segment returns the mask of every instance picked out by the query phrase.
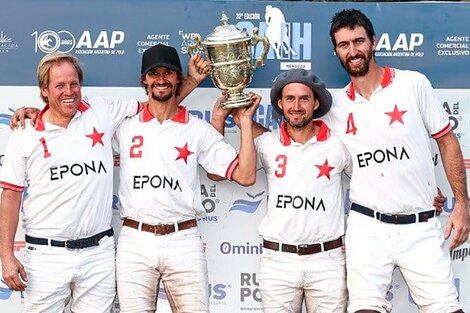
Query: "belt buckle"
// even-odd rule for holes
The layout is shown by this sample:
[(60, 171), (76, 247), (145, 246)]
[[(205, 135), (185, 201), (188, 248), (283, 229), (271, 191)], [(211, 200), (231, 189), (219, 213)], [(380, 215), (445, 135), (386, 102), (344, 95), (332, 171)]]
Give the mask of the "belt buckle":
[(308, 247), (308, 244), (301, 244), (296, 246), (296, 252), (298, 255), (302, 255), (305, 254), (306, 251)]
[(160, 235), (160, 233), (156, 231), (158, 230), (156, 229), (160, 229), (158, 228), (164, 225), (162, 224), (156, 224), (158, 225), (153, 225), (153, 232), (155, 236)]
[(419, 214), (415, 215), (416, 223), (421, 222), (427, 222), (429, 219), (429, 214), (427, 213), (421, 213), (423, 214), (417, 213)]
[(382, 216), (382, 213), (378, 211), (376, 211), (375, 214), (375, 218), (379, 220), (381, 222), (382, 222), (382, 218), (381, 220)]
[(69, 246), (71, 242), (72, 244), (72, 242), (76, 240), (67, 240), (64, 242), (64, 246), (67, 250), (72, 251), (76, 249), (79, 249), (77, 248), (73, 248)]
[[(171, 232), (171, 226), (174, 226), (171, 224), (158, 224), (154, 226), (154, 235), (165, 235)], [(157, 229), (160, 229), (160, 231), (157, 231)]]
[(392, 215), (394, 219), (394, 224), (399, 224), (399, 215), (397, 214), (393, 214), (395, 215)]

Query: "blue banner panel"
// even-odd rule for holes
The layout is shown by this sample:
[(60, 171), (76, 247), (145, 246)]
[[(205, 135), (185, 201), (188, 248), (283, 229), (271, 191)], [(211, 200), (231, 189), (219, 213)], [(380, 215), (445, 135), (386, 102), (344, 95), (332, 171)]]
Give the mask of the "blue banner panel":
[[(279, 71), (295, 67), (310, 68), (317, 72), (332, 89), (347, 84), (348, 79), (334, 54), (329, 34), (330, 21), (336, 11), (353, 6), (362, 10), (370, 17), (376, 29), (377, 39), (377, 59), (380, 64), (421, 71), (431, 79), (436, 88), (470, 88), (468, 73), (470, 69), (470, 28), (468, 22), (470, 7), (469, 3), (339, 3), (246, 1), (216, 2), (180, 1), (164, 2), (143, 0), (138, 2), (103, 0), (99, 2), (88, 0), (78, 2), (25, 0), (20, 3), (11, 1), (3, 4), (0, 13), (0, 66), (1, 70), (0, 85), (36, 85), (35, 71), (38, 61), (47, 53), (55, 52), (72, 53), (78, 56), (83, 63), (86, 75), (85, 86), (138, 86), (141, 54), (147, 47), (161, 43), (177, 47), (186, 63), (188, 46), (193, 40), (196, 32), (204, 38), (219, 25), (222, 11), (230, 18), (229, 23), (235, 25), (251, 34), (254, 27), (259, 28), (260, 35), (268, 37), (271, 44), (265, 67), (255, 72), (251, 87), (267, 87)], [(260, 43), (252, 49), (255, 56), (259, 56), (262, 48)], [(204, 86), (214, 86), (209, 79)]]

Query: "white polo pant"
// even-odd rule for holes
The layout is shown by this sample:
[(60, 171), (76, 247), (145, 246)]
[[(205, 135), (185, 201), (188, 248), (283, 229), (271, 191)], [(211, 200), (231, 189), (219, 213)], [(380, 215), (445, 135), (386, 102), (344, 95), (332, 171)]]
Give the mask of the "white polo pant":
[(390, 312), (392, 307), (385, 297), (392, 280), (392, 274), (395, 267), (400, 270), (410, 290), (411, 295), (421, 313), (447, 313), (454, 312), (462, 308), (457, 299), (458, 295), (454, 284), (449, 251), (446, 246), (440, 222), (437, 218), (433, 218), (426, 222), (403, 225), (387, 224), (357, 212), (351, 211), (347, 221), (346, 242), (347, 270), (347, 281), (350, 303), (347, 311), (352, 313), (362, 309), (376, 310), (382, 313)]
[(114, 299), (116, 287), (115, 280), (115, 255), (114, 238), (106, 236), (100, 240), (100, 246), (81, 249), (71, 250), (61, 247), (55, 247), (40, 245), (26, 244), (24, 264), (28, 277), (27, 287), (24, 292), (26, 313), (63, 313), (66, 306), (71, 300), (71, 310), (75, 313), (82, 313), (95, 312), (110, 313)]
[(261, 294), (263, 313), (300, 313), (304, 299), (308, 313), (341, 313), (346, 312), (347, 299), (345, 257), (343, 248), (338, 248), (324, 252), (302, 256), (292, 253), (276, 251), (264, 248), (261, 258), (259, 273), (259, 287)]
[(117, 249), (117, 275), (118, 295), (121, 309), (121, 313), (141, 312), (155, 312), (160, 278), (164, 285), (169, 303), (174, 313), (190, 313), (209, 312), (209, 304), (207, 263), (200, 235), (196, 227), (176, 232), (166, 235), (155, 235), (149, 232), (142, 231), (129, 227), (123, 226), (120, 232)]

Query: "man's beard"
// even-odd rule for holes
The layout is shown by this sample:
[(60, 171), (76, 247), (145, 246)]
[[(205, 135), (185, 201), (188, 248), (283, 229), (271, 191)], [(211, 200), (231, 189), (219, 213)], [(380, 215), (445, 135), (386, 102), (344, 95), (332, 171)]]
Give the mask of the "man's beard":
[(165, 102), (172, 98), (173, 97), (173, 93), (166, 94), (162, 95), (158, 95), (152, 92), (151, 95), (154, 100), (161, 102)]
[[(153, 84), (150, 88), (151, 97), (155, 100), (161, 102), (165, 102), (172, 98), (174, 95), (173, 87), (174, 87), (171, 83), (168, 83), (160, 85), (158, 84)], [(167, 86), (172, 91), (166, 94), (157, 94), (153, 92), (153, 88), (154, 88), (160, 86)]]
[(306, 127), (311, 121), (311, 119), (303, 118), (303, 119), (298, 121), (294, 123), (291, 119), (285, 118), (285, 119), (289, 126), (295, 129), (301, 129)]
[(340, 62), (343, 68), (347, 71), (350, 76), (355, 77), (361, 77), (366, 75), (369, 71), (369, 65), (372, 58), (372, 51), (368, 51), (370, 52), (365, 55), (359, 55), (355, 57), (363, 60), (363, 64), (360, 68), (356, 67), (352, 68), (350, 65), (349, 61), (353, 59), (354, 58), (349, 58), (345, 61), (344, 61), (340, 59)]

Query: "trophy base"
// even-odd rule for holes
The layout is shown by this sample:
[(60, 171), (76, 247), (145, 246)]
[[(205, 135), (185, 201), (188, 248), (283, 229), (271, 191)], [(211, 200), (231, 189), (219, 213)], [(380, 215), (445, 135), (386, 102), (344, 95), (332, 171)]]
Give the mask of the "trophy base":
[(227, 98), (224, 102), (221, 103), (222, 108), (227, 109), (229, 109), (241, 107), (248, 106), (251, 104), (251, 100), (249, 96), (243, 93), (238, 93), (234, 94), (229, 94)]

